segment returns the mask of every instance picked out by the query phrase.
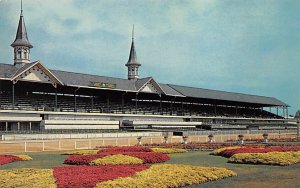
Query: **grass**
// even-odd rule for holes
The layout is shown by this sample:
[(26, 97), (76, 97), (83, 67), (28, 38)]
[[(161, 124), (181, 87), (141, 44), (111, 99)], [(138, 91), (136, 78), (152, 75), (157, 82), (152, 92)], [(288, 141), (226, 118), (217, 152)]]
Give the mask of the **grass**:
[[(171, 160), (165, 163), (172, 164), (186, 164), (203, 166), (212, 167), (212, 166), (219, 167), (224, 167), (234, 171), (238, 173), (239, 176), (220, 180), (199, 185), (189, 186), (192, 188), (200, 187), (203, 188), (208, 188), (229, 187), (233, 188), (248, 187), (260, 188), (269, 187), (300, 187), (300, 164), (282, 167), (280, 166), (255, 165), (245, 164), (237, 164), (227, 163), (227, 158), (216, 156), (209, 155), (209, 152), (190, 152), (186, 153), (171, 154)], [(0, 166), (0, 169), (27, 168), (52, 168), (56, 166), (62, 166), (64, 159), (68, 156), (60, 154), (64, 152), (44, 152), (42, 153), (25, 153), (34, 159), (31, 161), (24, 161), (16, 162)]]
[(238, 176), (211, 182), (199, 185), (189, 186), (192, 188), (200, 187), (203, 188), (224, 188), (228, 187), (232, 188), (249, 187), (259, 188), (272, 187), (300, 187), (300, 163), (294, 165), (281, 167), (281, 166), (258, 165), (244, 164), (239, 164), (227, 163), (228, 159), (220, 156), (212, 156), (207, 152), (188, 152), (190, 153), (178, 154), (172, 154), (171, 157), (173, 159), (165, 163), (174, 164), (189, 164), (194, 165), (207, 166), (224, 167), (237, 172)]

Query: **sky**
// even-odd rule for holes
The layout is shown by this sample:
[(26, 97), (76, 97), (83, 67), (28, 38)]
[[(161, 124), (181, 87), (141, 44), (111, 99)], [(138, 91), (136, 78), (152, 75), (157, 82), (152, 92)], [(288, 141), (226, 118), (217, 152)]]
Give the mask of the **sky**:
[[(135, 24), (135, 44), (138, 60), (142, 65), (140, 69), (140, 77), (146, 77), (151, 76), (158, 82), (257, 95), (274, 97), (290, 105), (289, 113), (293, 115), (300, 107), (300, 0), (244, 0), (142, 0), (62, 0), (58, 1), (48, 0), (23, 0), (23, 11), (29, 40), (34, 47), (31, 51), (31, 61), (40, 60), (47, 68), (122, 78), (127, 78), (127, 70), (125, 66), (130, 51), (132, 25)], [(0, 63), (13, 64), (13, 50), (10, 46), (14, 39), (20, 14), (20, 0), (0, 0)]]

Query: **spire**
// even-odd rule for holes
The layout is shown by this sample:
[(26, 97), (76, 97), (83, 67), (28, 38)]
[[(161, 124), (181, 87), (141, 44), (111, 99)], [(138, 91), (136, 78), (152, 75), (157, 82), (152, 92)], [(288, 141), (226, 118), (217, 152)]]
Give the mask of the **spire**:
[(136, 65), (140, 66), (141, 65), (137, 62), (136, 49), (135, 51), (134, 38), (134, 26), (133, 24), (132, 35), (132, 40), (130, 52), (128, 61), (126, 65), (127, 66), (132, 65)]
[(138, 73), (139, 66), (141, 66), (142, 65), (138, 63), (135, 49), (134, 40), (134, 26), (133, 24), (132, 33), (132, 40), (130, 52), (128, 62), (127, 61), (126, 65), (128, 69), (128, 79), (131, 80), (137, 80), (139, 77), (139, 71)]
[(21, 1), (21, 11), (18, 27), (16, 36), (15, 40), (11, 45), (12, 47), (21, 46), (25, 46), (29, 48), (31, 48), (33, 47), (30, 43), (28, 39), (27, 33), (26, 31), (25, 22), (23, 17), (23, 13), (22, 0)]

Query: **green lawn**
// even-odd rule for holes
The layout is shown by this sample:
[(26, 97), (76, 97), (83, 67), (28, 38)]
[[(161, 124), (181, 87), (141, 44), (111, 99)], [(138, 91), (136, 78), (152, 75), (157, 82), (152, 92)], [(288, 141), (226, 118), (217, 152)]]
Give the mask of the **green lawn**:
[[(173, 164), (186, 164), (204, 166), (226, 167), (227, 168), (233, 170), (238, 173), (238, 177), (228, 178), (224, 179), (213, 182), (209, 182), (204, 184), (192, 186), (193, 188), (198, 187), (217, 187), (246, 188), (251, 187), (255, 188), (266, 187), (270, 188), (277, 187), (300, 187), (300, 164), (289, 166), (283, 166), (285, 167), (277, 166), (257, 165), (253, 165), (235, 164), (227, 163), (227, 159), (219, 156), (212, 156), (207, 152), (190, 152), (182, 154), (172, 154), (171, 157), (172, 159), (166, 163)], [(60, 154), (63, 152), (46, 152), (42, 153), (26, 153), (34, 159), (31, 161), (26, 161), (16, 162), (0, 166), (0, 169), (25, 168), (52, 168), (56, 166), (64, 165), (63, 160), (68, 156)]]

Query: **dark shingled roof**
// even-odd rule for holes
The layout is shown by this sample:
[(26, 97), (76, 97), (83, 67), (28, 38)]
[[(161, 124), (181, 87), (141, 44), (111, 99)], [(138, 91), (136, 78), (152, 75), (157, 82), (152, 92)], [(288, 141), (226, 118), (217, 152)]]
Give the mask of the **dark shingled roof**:
[(151, 78), (152, 80), (152, 77), (148, 77), (144, 78), (136, 80), (135, 84), (136, 88), (137, 91), (141, 89), (141, 87), (145, 85)]
[(198, 88), (183, 86), (182, 86), (167, 84), (171, 87), (182, 94), (188, 97), (202, 98), (220, 100), (230, 101), (241, 102), (249, 103), (264, 104), (269, 105), (284, 106), (288, 106), (288, 105), (277, 99), (271, 97), (267, 97), (254, 95), (245, 94), (229, 92), (214, 90), (213, 90)]
[(32, 66), (33, 66), (37, 63), (39, 62), (37, 61), (35, 62), (26, 64), (17, 70), (13, 76), (11, 77), (14, 77), (21, 73)]
[(56, 77), (66, 85), (71, 86), (76, 86), (91, 87), (91, 82), (108, 83), (117, 85), (115, 89), (127, 91), (136, 91), (135, 85), (134, 83), (136, 82), (125, 79), (116, 78), (101, 76), (93, 75), (78, 73), (70, 72), (55, 70), (50, 70)]
[(132, 65), (136, 65), (140, 66), (142, 64), (138, 63), (137, 58), (135, 47), (133, 38), (132, 40), (130, 52), (129, 58), (127, 64), (126, 62), (126, 66)]
[(177, 91), (173, 89), (173, 88), (166, 84), (163, 84), (159, 83), (160, 86), (164, 92), (168, 95), (182, 97), (186, 97)]
[(12, 47), (19, 46), (25, 46), (31, 48), (33, 47), (29, 41), (28, 38), (26, 29), (25, 24), (24, 17), (23, 19), (22, 13), (19, 20), (19, 22), (17, 32), (15, 40), (11, 45)]
[[(198, 88), (168, 84), (162, 84), (158, 83), (161, 88), (166, 94), (171, 96), (190, 97), (197, 98), (208, 99), (246, 103), (261, 104), (267, 106), (289, 106), (276, 98), (260, 96), (245, 94), (229, 92)], [(108, 83), (115, 84), (117, 90), (136, 92), (150, 79), (152, 79), (152, 77), (145, 78), (136, 80), (138, 81), (124, 79), (93, 75), (79, 73), (69, 72), (57, 70), (50, 70), (64, 85), (69, 86), (88, 87), (92, 87), (90, 82)], [(23, 67), (19, 69), (12, 65), (6, 64), (0, 64), (0, 78), (11, 78), (19, 72), (27, 67)], [(27, 66), (33, 65), (33, 63), (26, 65)]]
[(8, 78), (10, 79), (15, 73), (18, 69), (18, 68), (12, 65), (8, 64), (1, 64), (0, 62), (0, 78)]

